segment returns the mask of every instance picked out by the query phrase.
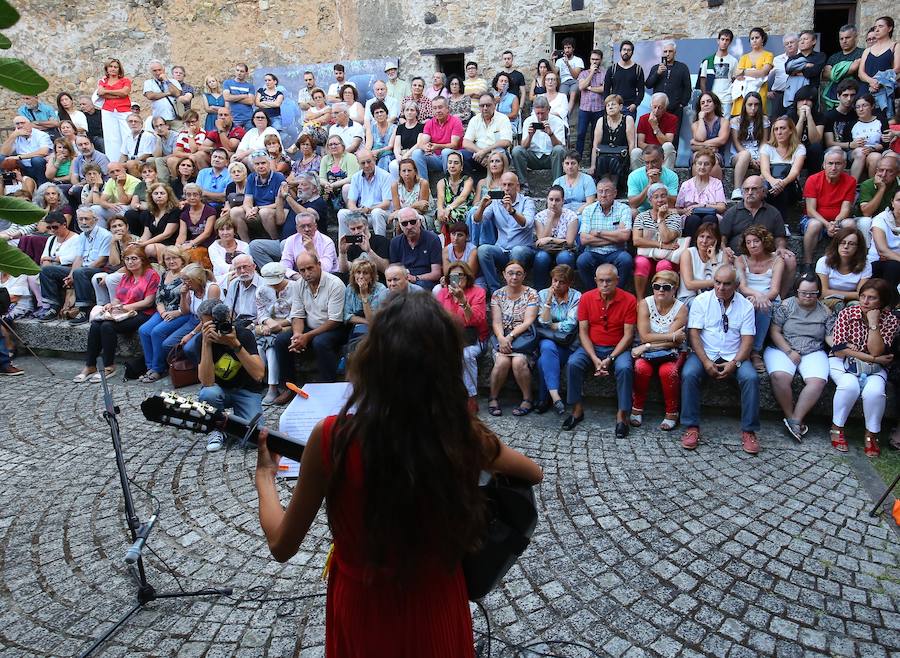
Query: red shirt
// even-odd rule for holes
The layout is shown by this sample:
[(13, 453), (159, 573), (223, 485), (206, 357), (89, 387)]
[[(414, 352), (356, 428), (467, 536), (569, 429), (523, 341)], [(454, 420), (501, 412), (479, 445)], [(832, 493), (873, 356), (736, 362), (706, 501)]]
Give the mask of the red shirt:
[[(123, 304), (132, 304), (143, 300), (150, 295), (155, 296), (160, 282), (160, 275), (152, 268), (147, 268), (139, 279), (136, 280), (133, 275), (129, 272), (122, 278), (117, 288), (116, 295), (117, 300)], [(156, 310), (154, 305), (140, 312), (146, 315), (152, 315)]]
[[(431, 137), (431, 142), (445, 144), (450, 143), (453, 136), (461, 137), (457, 148), (461, 148), (464, 131), (461, 121), (456, 115), (448, 115), (447, 120), (442, 124), (434, 117), (425, 122), (423, 132)], [(435, 149), (434, 153), (439, 156), (442, 149)]]
[(589, 321), (589, 335), (592, 343), (597, 346), (613, 347), (624, 337), (624, 324), (636, 325), (637, 320), (637, 307), (636, 298), (631, 294), (616, 287), (615, 295), (608, 305), (605, 304), (597, 288), (583, 294), (579, 303), (578, 316), (578, 321)]
[[(639, 118), (637, 126), (637, 134), (643, 134), (645, 138), (645, 144), (661, 145), (661, 143), (654, 133), (648, 119), (649, 114), (645, 114)], [(678, 123), (677, 117), (673, 113), (665, 112), (659, 120), (658, 125), (660, 131), (663, 135), (670, 133), (674, 135), (676, 131)]]
[(829, 221), (833, 221), (840, 212), (842, 203), (846, 201), (852, 205), (856, 197), (856, 180), (850, 175), (845, 172), (841, 172), (838, 182), (834, 185), (827, 180), (823, 170), (808, 177), (804, 189), (804, 197), (816, 199), (816, 211)]
[[(214, 130), (206, 132), (206, 138), (213, 143), (216, 147), (229, 149), (222, 144), (218, 131)], [(231, 139), (237, 139), (239, 140), (243, 138), (246, 132), (244, 128), (240, 126), (233, 126), (229, 131), (227, 137)]]
[[(131, 113), (131, 101), (129, 97), (124, 97), (104, 97), (101, 110), (115, 112), (122, 112)], [(131, 80), (127, 78), (120, 78), (113, 82), (109, 81), (106, 77), (98, 81), (98, 87), (108, 90), (119, 90), (131, 86)]]

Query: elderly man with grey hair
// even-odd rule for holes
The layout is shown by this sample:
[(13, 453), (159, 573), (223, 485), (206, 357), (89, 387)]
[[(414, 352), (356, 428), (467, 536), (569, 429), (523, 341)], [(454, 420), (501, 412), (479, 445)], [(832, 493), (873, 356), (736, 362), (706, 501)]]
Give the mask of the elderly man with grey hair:
[(668, 99), (668, 111), (676, 117), (678, 122), (675, 129), (673, 145), (677, 152), (679, 130), (682, 119), (683, 110), (690, 102), (693, 87), (689, 68), (683, 63), (676, 60), (676, 43), (672, 40), (665, 40), (660, 43), (662, 59), (661, 63), (649, 69), (645, 84), (646, 88), (651, 90), (655, 93), (665, 93)]
[(414, 208), (404, 208), (397, 214), (401, 233), (392, 239), (389, 248), (389, 259), (392, 264), (402, 264), (409, 272), (408, 281), (430, 291), (438, 283), (442, 275), (442, 247), (440, 238), (434, 233), (423, 229), (422, 217)]
[(846, 172), (846, 157), (842, 147), (832, 146), (824, 153), (823, 170), (808, 177), (804, 189), (806, 212), (799, 222), (803, 236), (804, 251), (801, 275), (806, 270), (812, 270), (815, 247), (821, 239), (832, 238), (839, 229), (847, 227), (856, 227), (857, 223), (851, 216), (856, 195), (856, 180)]
[[(520, 180), (526, 181), (527, 170), (551, 170), (553, 180), (562, 176), (562, 165), (566, 151), (565, 122), (554, 114), (550, 114), (550, 104), (545, 96), (541, 95), (535, 98), (533, 105), (533, 114), (524, 120), (521, 140), (521, 144), (513, 148), (512, 153), (513, 166)], [(528, 186), (526, 182), (522, 187), (523, 193), (528, 194)]]
[[(176, 101), (182, 94), (181, 88), (176, 80), (167, 77), (165, 67), (158, 59), (149, 61), (148, 68), (150, 75), (143, 85), (143, 94), (151, 103), (151, 112), (153, 116), (160, 117), (170, 122), (180, 119), (176, 112)], [(109, 154), (115, 156), (119, 154)]]
[(377, 80), (373, 85), (373, 90), (374, 96), (366, 101), (365, 108), (364, 122), (367, 124), (371, 122), (372, 118), (371, 107), (373, 103), (380, 101), (384, 103), (387, 108), (388, 114), (388, 123), (394, 123), (400, 115), (400, 102), (395, 98), (388, 96), (388, 89), (386, 83), (382, 80)]
[(341, 239), (347, 232), (347, 222), (350, 212), (359, 212), (367, 217), (374, 233), (384, 236), (386, 232), (388, 213), (392, 203), (392, 194), (391, 189), (392, 179), (389, 173), (376, 166), (375, 156), (371, 151), (363, 150), (358, 155), (360, 170), (352, 175), (347, 196), (347, 207), (338, 211), (338, 235)]
[(657, 92), (652, 95), (650, 112), (640, 117), (636, 125), (637, 147), (631, 150), (631, 172), (640, 167), (643, 149), (648, 145), (657, 145), (663, 150), (664, 164), (667, 168), (674, 170), (677, 151), (677, 135), (681, 115), (669, 112), (669, 99), (665, 93)]
[(365, 129), (362, 123), (352, 121), (349, 116), (349, 109), (346, 103), (340, 102), (332, 105), (332, 112), (335, 123), (329, 128), (329, 137), (336, 135), (340, 136), (346, 147), (347, 153), (354, 153), (359, 149), (365, 138)]
[(788, 59), (796, 57), (799, 51), (799, 35), (795, 33), (786, 33), (782, 38), (784, 52), (774, 57), (769, 90), (767, 97), (768, 115), (771, 120), (783, 115), (785, 110), (784, 103), (784, 94), (789, 82), (789, 76), (785, 68)]

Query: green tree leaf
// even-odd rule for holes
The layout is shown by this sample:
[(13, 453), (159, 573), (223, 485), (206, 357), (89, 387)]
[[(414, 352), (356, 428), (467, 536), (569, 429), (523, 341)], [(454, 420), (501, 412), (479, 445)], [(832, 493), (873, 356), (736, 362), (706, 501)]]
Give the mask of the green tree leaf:
[(40, 220), (47, 214), (45, 210), (22, 198), (6, 196), (0, 196), (0, 218), (6, 219), (18, 225), (27, 225), (32, 224)]
[(12, 44), (9, 38), (1, 34), (0, 35), (0, 49), (4, 50), (11, 48)]
[(28, 65), (20, 60), (11, 58), (0, 58), (0, 85), (16, 93), (27, 95), (36, 95), (42, 93), (48, 89), (49, 83)]
[(4, 0), (0, 0), (0, 29), (6, 29), (11, 27), (17, 23), (20, 17), (19, 12), (10, 5)]
[(0, 241), (0, 271), (5, 272), (13, 276), (17, 276), (22, 274), (31, 275), (39, 274), (40, 269), (28, 255), (4, 241)]

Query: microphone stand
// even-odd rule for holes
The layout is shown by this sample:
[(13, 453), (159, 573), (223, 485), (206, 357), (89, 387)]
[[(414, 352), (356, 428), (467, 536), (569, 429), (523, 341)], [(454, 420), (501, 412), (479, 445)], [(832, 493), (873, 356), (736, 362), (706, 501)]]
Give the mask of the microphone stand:
[[(117, 416), (120, 412), (119, 408), (114, 404), (108, 386), (105, 371), (105, 365), (102, 358), (98, 358), (97, 367), (100, 374), (104, 401), (103, 417), (109, 426), (115, 453), (115, 457), (124, 499), (126, 520), (132, 537), (132, 542), (137, 542), (141, 536), (145, 540), (156, 514), (149, 524), (142, 524), (136, 513), (122, 450)], [(233, 588), (208, 588), (193, 591), (157, 592), (147, 579), (142, 556), (138, 553), (136, 561), (138, 580), (137, 600), (133, 607), (116, 622), (80, 656), (84, 658), (90, 655), (95, 651), (135, 614), (147, 604), (158, 599), (222, 595), (231, 595)]]

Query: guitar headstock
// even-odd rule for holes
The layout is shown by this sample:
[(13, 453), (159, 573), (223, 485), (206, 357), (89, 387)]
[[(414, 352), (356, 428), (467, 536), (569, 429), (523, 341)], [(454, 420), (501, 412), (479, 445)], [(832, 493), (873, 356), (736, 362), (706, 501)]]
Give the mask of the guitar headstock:
[(141, 409), (146, 419), (158, 423), (196, 432), (209, 432), (217, 428), (224, 418), (224, 413), (208, 403), (187, 397), (174, 392), (163, 392), (149, 397), (141, 403)]

